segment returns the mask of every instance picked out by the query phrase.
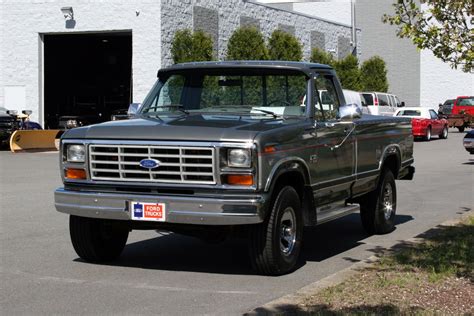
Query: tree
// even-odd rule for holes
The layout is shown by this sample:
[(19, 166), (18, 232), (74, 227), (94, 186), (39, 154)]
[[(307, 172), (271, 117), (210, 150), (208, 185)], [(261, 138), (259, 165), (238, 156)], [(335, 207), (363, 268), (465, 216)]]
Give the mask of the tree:
[(208, 61), (214, 59), (213, 52), (213, 41), (211, 36), (199, 30), (192, 33), (189, 29), (185, 29), (176, 31), (172, 43), (171, 52), (174, 63), (192, 62), (199, 61)]
[(314, 48), (313, 47), (312, 52), (310, 59), (311, 62), (329, 65), (333, 65), (335, 62), (334, 58), (332, 54), (323, 50), (319, 48)]
[[(410, 38), (419, 49), (427, 49), (432, 51), (435, 56), (448, 63), (454, 68), (462, 66), (463, 71), (468, 72), (473, 71), (474, 50), (472, 38), (473, 34), (471, 21), (473, 12), (473, 0), (398, 0), (393, 5), (395, 9), (395, 14), (390, 16), (386, 14), (382, 17), (383, 22), (398, 26), (397, 35), (401, 38)], [(419, 1), (423, 7), (422, 9), (415, 3)]]
[(243, 26), (243, 27), (236, 29), (231, 36), (229, 40), (227, 51), (227, 60), (264, 60), (268, 59), (268, 51), (266, 47), (264, 38), (262, 34), (256, 27), (248, 26)]
[(268, 45), (268, 49), (271, 61), (272, 60), (301, 61), (303, 56), (302, 47), (297, 38), (291, 34), (288, 33), (281, 30), (276, 30), (271, 33)]
[(346, 89), (358, 91), (362, 88), (360, 80), (360, 73), (358, 61), (357, 57), (352, 55), (348, 55), (343, 59), (334, 63), (333, 67), (334, 67), (343, 88)]
[(385, 63), (383, 59), (378, 56), (374, 56), (369, 59), (363, 62), (361, 66), (360, 73), (360, 77), (361, 89), (365, 91), (372, 91), (387, 92), (388, 90), (387, 71)]

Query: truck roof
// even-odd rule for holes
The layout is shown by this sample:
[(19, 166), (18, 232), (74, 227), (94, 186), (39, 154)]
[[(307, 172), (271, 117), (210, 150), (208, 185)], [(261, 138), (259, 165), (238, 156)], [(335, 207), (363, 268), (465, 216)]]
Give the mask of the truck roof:
[(240, 68), (255, 69), (275, 69), (299, 71), (309, 75), (313, 69), (326, 69), (330, 70), (334, 68), (324, 64), (305, 62), (283, 61), (209, 61), (205, 62), (193, 62), (176, 64), (166, 68), (160, 69), (158, 72), (158, 77), (167, 73), (176, 71), (185, 70), (208, 69), (236, 69)]

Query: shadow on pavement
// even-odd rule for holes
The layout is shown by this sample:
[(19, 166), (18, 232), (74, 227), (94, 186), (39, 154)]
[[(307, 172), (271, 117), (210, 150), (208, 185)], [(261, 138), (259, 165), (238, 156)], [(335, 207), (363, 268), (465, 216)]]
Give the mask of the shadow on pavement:
[[(219, 244), (208, 244), (196, 238), (171, 233), (164, 235), (157, 234), (158, 237), (133, 243), (127, 244), (121, 257), (108, 265), (147, 269), (151, 269), (175, 271), (186, 271), (225, 274), (244, 274), (249, 275), (254, 274), (251, 268), (247, 250), (247, 242), (242, 239), (231, 239)], [(360, 241), (370, 236), (362, 228), (358, 212), (328, 223), (312, 228), (305, 229), (304, 236), (304, 243), (298, 268), (302, 267), (308, 262), (319, 262), (358, 246), (363, 243)], [(395, 218), (397, 226), (413, 219), (411, 216), (399, 215)], [(85, 262), (80, 259), (74, 259), (78, 262)]]

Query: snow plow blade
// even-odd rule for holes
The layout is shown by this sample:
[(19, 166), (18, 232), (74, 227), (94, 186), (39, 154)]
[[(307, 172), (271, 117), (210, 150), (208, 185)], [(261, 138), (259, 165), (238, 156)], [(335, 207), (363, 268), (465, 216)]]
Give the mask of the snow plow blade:
[(17, 130), (11, 135), (10, 140), (10, 148), (11, 152), (32, 151), (55, 151), (59, 149), (59, 139), (64, 131), (60, 130)]

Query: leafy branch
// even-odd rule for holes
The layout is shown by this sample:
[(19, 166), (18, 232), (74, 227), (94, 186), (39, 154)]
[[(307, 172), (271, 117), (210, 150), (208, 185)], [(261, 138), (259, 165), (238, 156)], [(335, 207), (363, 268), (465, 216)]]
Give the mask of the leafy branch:
[(435, 56), (448, 63), (456, 70), (461, 65), (464, 72), (473, 72), (474, 50), (473, 46), (474, 38), (473, 21), (472, 17), (474, 8), (472, 0), (420, 0), (422, 7), (418, 7), (415, 0), (398, 0), (393, 5), (395, 11), (395, 15), (383, 15), (382, 22), (398, 26), (397, 35), (401, 38), (410, 38), (419, 49), (427, 49), (432, 51)]

